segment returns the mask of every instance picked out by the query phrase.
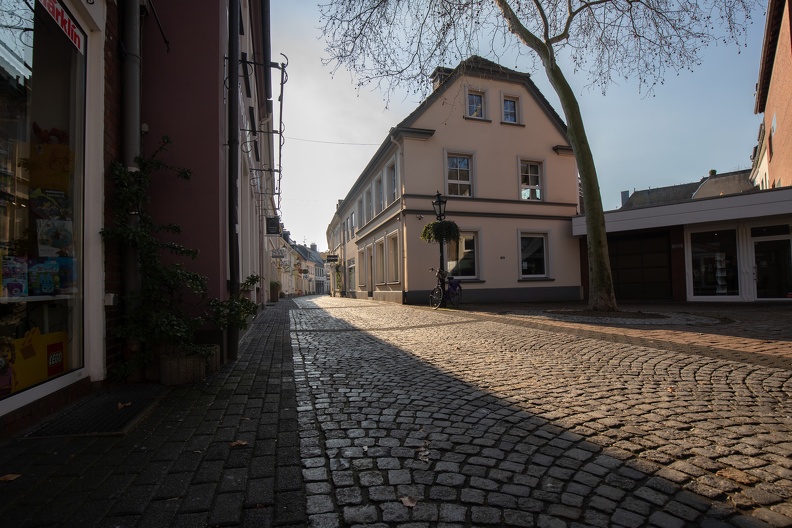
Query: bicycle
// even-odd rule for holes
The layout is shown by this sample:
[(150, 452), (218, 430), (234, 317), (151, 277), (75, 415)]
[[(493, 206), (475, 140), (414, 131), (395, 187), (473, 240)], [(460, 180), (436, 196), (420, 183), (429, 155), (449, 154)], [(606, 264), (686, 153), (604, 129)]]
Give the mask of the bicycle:
[[(449, 276), (447, 271), (431, 268), (430, 271), (435, 272), (438, 281), (437, 285), (430, 294), (430, 305), (432, 309), (436, 309), (443, 305), (445, 300), (455, 307), (458, 306), (461, 292), (461, 282)], [(443, 287), (447, 281), (447, 286), (444, 291)]]

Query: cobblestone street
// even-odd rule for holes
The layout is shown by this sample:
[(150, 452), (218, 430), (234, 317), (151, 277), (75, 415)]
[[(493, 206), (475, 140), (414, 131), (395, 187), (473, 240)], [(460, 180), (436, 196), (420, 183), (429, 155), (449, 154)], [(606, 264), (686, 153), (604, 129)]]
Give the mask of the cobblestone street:
[[(301, 452), (310, 525), (324, 527), (379, 523), (383, 526), (752, 526), (792, 526), (792, 378), (788, 340), (731, 340), (739, 346), (718, 345), (720, 339), (687, 329), (698, 324), (722, 325), (725, 335), (730, 322), (695, 314), (646, 330), (549, 319), (516, 312), (497, 316), (473, 311), (431, 310), (427, 308), (326, 297), (296, 299), (298, 307), (290, 312)], [(768, 352), (754, 361), (750, 351)]]
[(241, 341), (239, 356), (203, 382), (172, 388), (130, 430), (117, 434), (18, 435), (0, 445), (0, 526), (69, 528), (272, 527), (470, 528), (512, 526), (559, 527), (787, 527), (792, 525), (792, 305), (625, 306), (615, 317), (593, 318), (575, 306), (524, 305), (470, 306), (448, 310), (322, 296), (284, 300), (261, 311)]

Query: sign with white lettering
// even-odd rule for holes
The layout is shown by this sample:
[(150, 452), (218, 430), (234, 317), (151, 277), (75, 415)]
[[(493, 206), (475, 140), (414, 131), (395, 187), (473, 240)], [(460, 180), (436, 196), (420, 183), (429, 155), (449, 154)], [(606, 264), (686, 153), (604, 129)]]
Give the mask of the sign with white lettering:
[(266, 217), (266, 235), (278, 235), (281, 233), (281, 229), (279, 215), (274, 217)]

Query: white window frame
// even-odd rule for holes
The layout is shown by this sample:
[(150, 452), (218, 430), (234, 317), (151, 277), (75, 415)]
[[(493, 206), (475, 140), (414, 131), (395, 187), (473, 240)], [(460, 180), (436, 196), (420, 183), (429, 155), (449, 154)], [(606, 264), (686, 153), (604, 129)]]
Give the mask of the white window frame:
[(356, 261), (353, 257), (352, 259), (348, 259), (346, 269), (346, 290), (348, 294), (350, 291), (350, 285), (351, 287), (351, 291), (357, 291), (357, 284), (348, 284), (351, 282), (355, 283), (357, 278), (356, 267)]
[[(523, 124), (521, 106), (521, 100), (519, 96), (507, 93), (501, 93), (501, 122), (509, 124)], [(508, 121), (506, 118), (506, 101), (513, 101), (515, 104), (515, 121)]]
[(358, 217), (358, 221), (361, 228), (365, 223), (365, 213), (364, 200), (364, 196), (360, 196), (357, 201)]
[[(488, 114), (487, 93), (485, 90), (477, 89), (470, 87), (466, 87), (465, 92), (465, 98), (464, 102), (465, 106), (465, 117), (471, 119), (488, 120)], [(474, 115), (471, 113), (470, 96), (479, 96), (481, 99), (481, 115)]]
[(385, 249), (386, 255), (386, 274), (388, 283), (398, 283), (400, 280), (399, 267), (400, 261), (400, 253), (398, 231), (394, 231), (393, 233), (386, 235), (386, 245)]
[(375, 181), (373, 189), (372, 189), (375, 194), (375, 209), (374, 214), (376, 215), (382, 212), (384, 209), (385, 203), (384, 205), (385, 197), (384, 193), (383, 178), (381, 174)]
[[(518, 176), (518, 191), (520, 200), (527, 201), (543, 201), (545, 192), (544, 184), (545, 180), (544, 175), (544, 163), (531, 158), (520, 157), (517, 162)], [(523, 184), (523, 180), (523, 163), (538, 167), (538, 185)], [(536, 197), (532, 197), (535, 193), (531, 191), (537, 191)], [(529, 197), (524, 196), (526, 191)], [(527, 176), (534, 176), (529, 174)]]
[(375, 241), (374, 246), (374, 284), (383, 285), (386, 283), (386, 259), (385, 252), (386, 248), (385, 243), (385, 238), (384, 237)]
[(374, 192), (373, 185), (371, 185), (365, 190), (366, 204), (366, 223), (370, 222), (374, 217)]
[[(450, 244), (446, 243), (445, 248), (446, 269), (452, 277), (462, 280), (478, 280), (481, 276), (481, 235), (479, 229), (460, 229), (460, 245), (464, 244), (465, 238), (473, 238), (474, 275), (463, 275), (453, 274), (451, 263), (451, 251)], [(457, 258), (457, 262), (461, 260), (461, 258)], [(459, 257), (458, 253), (455, 257)]]
[(350, 232), (350, 239), (356, 238), (355, 237), (355, 213), (356, 212), (352, 211), (348, 220), (349, 220)]
[(357, 251), (357, 262), (363, 263), (362, 265), (363, 271), (357, 273), (357, 285), (356, 285), (358, 289), (365, 289), (367, 286), (367, 276), (366, 255), (365, 248), (362, 248)]
[(395, 202), (399, 198), (398, 176), (396, 161), (395, 159), (386, 165), (386, 170), (387, 198), (386, 200), (388, 204)]
[[(473, 198), (476, 194), (475, 184), (476, 176), (476, 158), (474, 152), (455, 150), (444, 150), (444, 164), (445, 192), (446, 196), (452, 196), (466, 198)], [(449, 177), (449, 158), (467, 158), (469, 161), (469, 181), (467, 182), (458, 179), (452, 180)], [(450, 185), (470, 185), (470, 195), (458, 194), (454, 194), (450, 192)]]
[[(537, 279), (549, 277), (550, 263), (549, 240), (549, 234), (545, 232), (532, 231), (518, 231), (518, 273), (520, 279)], [(543, 240), (543, 249), (544, 253), (543, 257), (544, 273), (524, 273), (525, 268), (523, 264), (522, 238), (529, 237)]]

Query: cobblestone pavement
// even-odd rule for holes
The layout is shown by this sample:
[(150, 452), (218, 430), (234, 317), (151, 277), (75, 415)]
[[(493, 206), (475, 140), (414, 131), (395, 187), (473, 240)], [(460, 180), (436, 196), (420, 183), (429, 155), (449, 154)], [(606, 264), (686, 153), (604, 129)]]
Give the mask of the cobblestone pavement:
[(300, 445), (309, 521), (313, 527), (357, 526), (449, 527), (492, 526), (704, 526), (792, 526), (792, 367), (788, 324), (771, 324), (763, 333), (761, 312), (684, 313), (658, 324), (658, 320), (574, 320), (580, 314), (512, 308), (496, 310), (476, 307), (455, 311), (326, 297), (300, 298), (290, 316), (297, 396)]
[(18, 476), (11, 481), (0, 482), (0, 527), (138, 528), (224, 526), (307, 526), (305, 499), (298, 445), (298, 426), (288, 323), (288, 300), (263, 310), (240, 343), (239, 358), (202, 384), (174, 388), (147, 417), (125, 436), (77, 436), (29, 439), (19, 438), (0, 444), (0, 476)]

